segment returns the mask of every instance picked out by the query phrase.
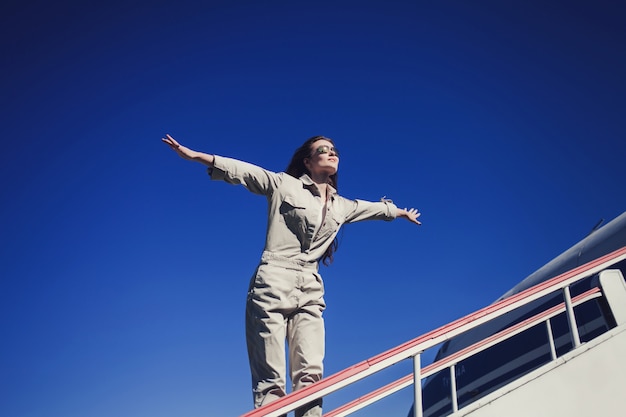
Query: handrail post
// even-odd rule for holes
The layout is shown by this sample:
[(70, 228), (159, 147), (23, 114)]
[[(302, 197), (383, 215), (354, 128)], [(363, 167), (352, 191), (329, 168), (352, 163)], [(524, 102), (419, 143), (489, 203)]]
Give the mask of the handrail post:
[(458, 400), (457, 396), (456, 377), (456, 367), (453, 363), (450, 368), (450, 381), (451, 391), (452, 409), (453, 413), (457, 412), (458, 410)]
[(421, 378), (421, 354), (417, 353), (413, 358), (414, 396), (414, 402), (413, 417), (423, 417), (422, 395)]
[(546, 320), (546, 324), (548, 336), (551, 355), (551, 359), (554, 361), (557, 357), (556, 349), (552, 330), (551, 321), (549, 318)]
[(568, 321), (570, 328), (574, 348), (578, 348), (581, 343), (577, 325), (572, 304), (569, 286), (563, 287), (563, 290)]

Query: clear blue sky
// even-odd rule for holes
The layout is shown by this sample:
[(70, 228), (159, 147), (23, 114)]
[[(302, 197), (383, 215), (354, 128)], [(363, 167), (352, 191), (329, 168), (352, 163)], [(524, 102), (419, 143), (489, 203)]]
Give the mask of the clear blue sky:
[[(327, 376), (487, 305), (533, 271), (584, 237), (601, 217), (609, 221), (626, 210), (623, 161), (626, 148), (625, 13), (623, 2), (519, 1), (378, 1), (297, 2), (187, 1), (62, 2), (8, 0), (0, 8), (2, 150), (0, 154), (0, 415), (8, 417), (224, 417), (240, 415), (252, 406), (243, 321), (246, 288), (264, 244), (265, 200), (239, 187), (209, 181), (202, 167), (180, 159), (159, 140), (166, 132), (192, 148), (240, 158), (280, 172), (297, 146), (312, 134), (332, 137), (341, 151), (339, 190), (345, 197), (377, 200), (384, 195), (403, 206), (415, 206), (423, 212), (421, 229), (405, 221), (364, 223), (345, 226), (334, 266), (321, 269), (326, 284)], [(385, 409), (405, 416), (411, 400), (398, 400)], [(342, 403), (329, 398), (327, 410)]]

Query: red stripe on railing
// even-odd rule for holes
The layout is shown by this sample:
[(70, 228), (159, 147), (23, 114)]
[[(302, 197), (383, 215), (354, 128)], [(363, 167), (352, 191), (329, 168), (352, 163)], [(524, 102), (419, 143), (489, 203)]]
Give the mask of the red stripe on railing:
[(340, 414), (345, 411), (353, 409), (357, 405), (368, 401), (388, 392), (392, 391), (398, 387), (406, 384), (413, 381), (413, 375), (412, 373), (391, 383), (390, 383), (385, 386), (374, 391), (359, 398), (336, 409), (324, 414), (324, 417), (334, 417)]
[(295, 402), (309, 395), (317, 392), (364, 371), (369, 367), (366, 361), (364, 361), (332, 375), (312, 385), (291, 393), (284, 397), (269, 404), (265, 405), (261, 408), (251, 411), (241, 416), (242, 417), (262, 417), (269, 413), (277, 410), (285, 406)]

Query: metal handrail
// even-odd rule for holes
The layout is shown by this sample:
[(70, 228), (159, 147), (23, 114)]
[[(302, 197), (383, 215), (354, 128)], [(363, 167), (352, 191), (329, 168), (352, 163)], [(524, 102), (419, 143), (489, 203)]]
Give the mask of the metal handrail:
[[(486, 307), (371, 358), (356, 364), (307, 387), (289, 394), (281, 399), (244, 414), (240, 417), (278, 417), (301, 406), (339, 390), (344, 387), (367, 377), (384, 369), (409, 358), (419, 358), (420, 353), (452, 338), (553, 292), (562, 290), (577, 281), (599, 272), (613, 264), (626, 259), (626, 246), (564, 273), (556, 277)], [(421, 414), (421, 402), (417, 397), (415, 407)]]
[[(563, 302), (510, 327), (504, 329), (451, 355), (445, 357), (421, 369), (420, 380), (433, 375), (493, 346), (542, 323), (547, 323), (552, 318), (566, 311), (566, 306)], [(324, 417), (343, 417), (351, 414), (412, 384), (415, 375), (411, 373), (385, 386), (325, 414)], [(602, 296), (600, 288), (595, 287), (571, 299), (574, 307)]]

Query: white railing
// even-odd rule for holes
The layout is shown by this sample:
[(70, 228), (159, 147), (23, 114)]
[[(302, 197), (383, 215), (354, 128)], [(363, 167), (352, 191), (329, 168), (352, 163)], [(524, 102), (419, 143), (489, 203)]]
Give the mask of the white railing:
[[(324, 415), (328, 417), (345, 416), (395, 392), (412, 384), (414, 388), (414, 417), (422, 417), (421, 380), (426, 377), (446, 368), (451, 368), (452, 402), (454, 412), (458, 406), (454, 381), (454, 365), (463, 359), (544, 321), (550, 329), (550, 318), (566, 310), (571, 329), (577, 329), (573, 312), (574, 306), (600, 295), (599, 290), (593, 289), (572, 299), (569, 295), (569, 285), (595, 274), (626, 258), (626, 246), (613, 252), (484, 308), (473, 313), (337, 373), (301, 390), (293, 392), (285, 397), (243, 415), (240, 417), (278, 417), (303, 405), (337, 391), (351, 384), (407, 359), (413, 359), (413, 373), (333, 411)], [(426, 367), (421, 369), (421, 353), (467, 331), (499, 317), (509, 312), (557, 291), (563, 291), (565, 302), (458, 352)], [(580, 343), (577, 331), (573, 331), (573, 345), (577, 347)]]

